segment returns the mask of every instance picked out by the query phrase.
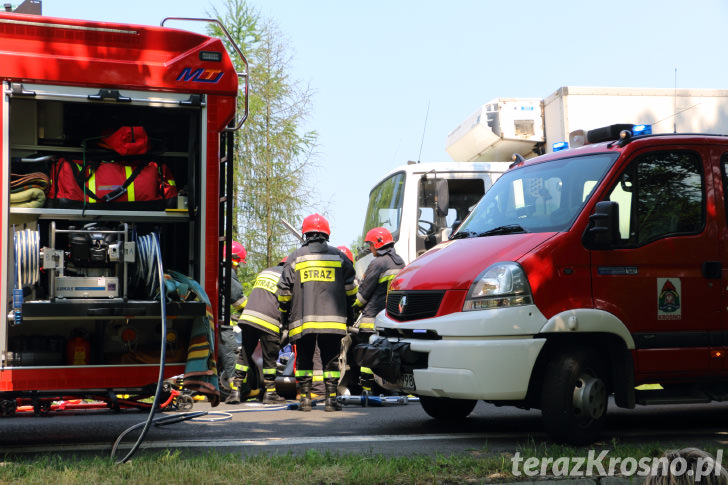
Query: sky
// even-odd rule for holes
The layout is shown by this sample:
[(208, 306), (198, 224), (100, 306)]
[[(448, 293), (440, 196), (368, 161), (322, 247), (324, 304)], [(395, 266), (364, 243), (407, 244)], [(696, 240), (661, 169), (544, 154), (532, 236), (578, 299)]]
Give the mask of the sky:
[[(390, 170), (409, 161), (451, 161), (445, 149), (447, 134), (488, 101), (501, 97), (528, 97), (545, 98), (563, 86), (590, 86), (728, 89), (728, 64), (725, 60), (725, 26), (728, 22), (728, 2), (722, 0), (613, 2), (540, 0), (370, 0), (364, 3), (348, 0), (248, 0), (248, 4), (277, 26), (284, 38), (291, 60), (290, 78), (313, 91), (311, 113), (302, 130), (316, 130), (319, 136), (313, 178), (312, 210), (326, 215), (332, 228), (331, 242), (349, 245), (361, 234), (370, 189)], [(209, 17), (214, 7), (223, 12), (225, 0), (43, 0), (43, 15), (157, 25), (166, 17)], [(202, 31), (201, 24), (171, 23), (167, 26)], [(302, 221), (290, 220), (297, 227)]]

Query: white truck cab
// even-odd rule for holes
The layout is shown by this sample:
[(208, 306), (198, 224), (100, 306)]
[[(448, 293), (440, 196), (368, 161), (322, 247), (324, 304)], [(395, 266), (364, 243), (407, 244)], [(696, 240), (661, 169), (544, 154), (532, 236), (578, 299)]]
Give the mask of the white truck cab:
[[(508, 169), (509, 162), (479, 162), (475, 163), (445, 162), (419, 163), (410, 162), (387, 173), (371, 190), (362, 236), (375, 227), (385, 227), (392, 233), (397, 253), (408, 263), (437, 244), (446, 240), (452, 230), (468, 213), (501, 174)], [(356, 263), (357, 274), (360, 278), (373, 256), (369, 254), (359, 254)]]

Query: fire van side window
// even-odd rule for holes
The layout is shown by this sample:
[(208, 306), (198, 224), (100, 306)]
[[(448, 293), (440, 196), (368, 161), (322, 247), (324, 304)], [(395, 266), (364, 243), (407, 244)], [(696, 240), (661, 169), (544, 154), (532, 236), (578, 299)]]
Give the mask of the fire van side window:
[(701, 159), (696, 153), (683, 151), (666, 151), (649, 153), (638, 158), (624, 172), (610, 194), (608, 199), (619, 203), (619, 217), (620, 247), (641, 246), (653, 241), (667, 236), (685, 234), (695, 234), (701, 232), (705, 223), (705, 200), (704, 179)]

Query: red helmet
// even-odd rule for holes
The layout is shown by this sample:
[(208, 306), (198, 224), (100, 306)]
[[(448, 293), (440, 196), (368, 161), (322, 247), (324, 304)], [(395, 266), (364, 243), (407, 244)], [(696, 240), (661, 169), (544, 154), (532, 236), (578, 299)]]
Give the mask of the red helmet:
[[(246, 264), (246, 257), (247, 253), (245, 247), (240, 243), (234, 240), (231, 245), (232, 249), (232, 258), (233, 264), (237, 266), (239, 263)], [(227, 248), (224, 248), (224, 257), (227, 257)]]
[(353, 262), (354, 262), (354, 257), (350, 249), (346, 246), (342, 246), (344, 245), (336, 247), (340, 250)]
[(302, 234), (317, 232), (325, 234), (330, 237), (330, 229), (328, 221), (324, 217), (317, 213), (313, 214), (308, 216), (303, 220), (302, 229)]
[(394, 242), (393, 238), (391, 234), (386, 228), (382, 227), (377, 227), (368, 231), (365, 238), (365, 242), (374, 244), (374, 248), (378, 249), (386, 245)]

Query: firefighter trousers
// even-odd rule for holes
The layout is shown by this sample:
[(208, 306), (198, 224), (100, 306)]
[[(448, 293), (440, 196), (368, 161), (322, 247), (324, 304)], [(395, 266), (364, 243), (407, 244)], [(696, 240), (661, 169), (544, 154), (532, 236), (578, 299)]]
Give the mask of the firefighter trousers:
[(336, 334), (312, 333), (304, 336), (296, 341), (296, 379), (299, 384), (303, 384), (312, 382), (313, 378), (314, 365), (313, 361), (317, 343), (319, 348), (323, 369), (324, 381), (329, 384), (337, 384), (340, 376), (339, 364), (338, 359), (341, 348), (341, 340), (344, 335)]
[(235, 365), (235, 377), (243, 380), (247, 384), (251, 369), (255, 372), (256, 367), (253, 356), (256, 347), (260, 342), (263, 364), (262, 372), (264, 380), (268, 382), (274, 382), (276, 375), (276, 362), (278, 358), (280, 347), (280, 336), (268, 333), (250, 325), (240, 324), (242, 337), (242, 348)]

